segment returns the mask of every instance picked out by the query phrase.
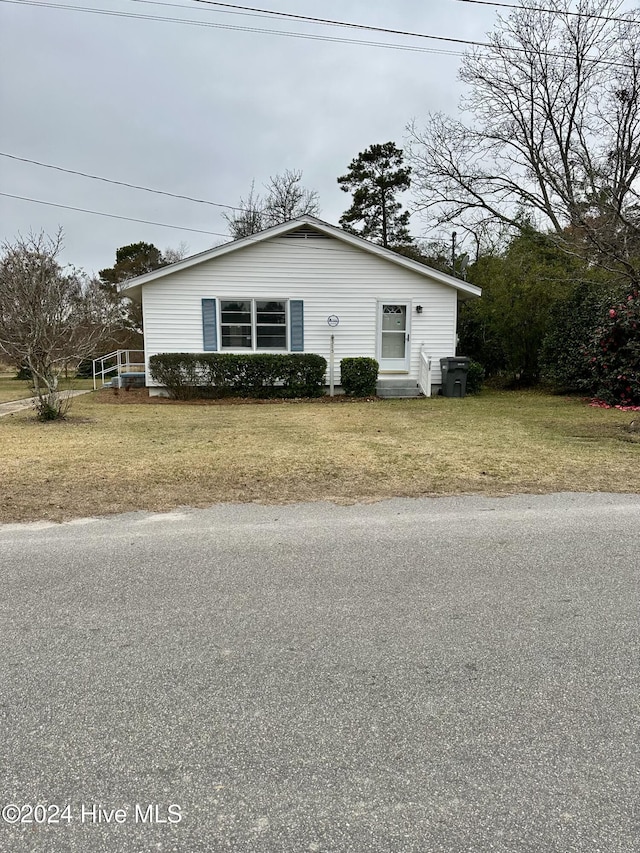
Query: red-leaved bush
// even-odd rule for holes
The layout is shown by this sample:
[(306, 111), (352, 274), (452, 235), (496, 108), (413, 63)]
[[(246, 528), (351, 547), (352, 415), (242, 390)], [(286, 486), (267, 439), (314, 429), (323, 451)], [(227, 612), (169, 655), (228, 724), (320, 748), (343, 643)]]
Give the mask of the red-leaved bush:
[(612, 406), (640, 406), (640, 292), (635, 290), (609, 309), (602, 323), (597, 329), (584, 353), (593, 377), (593, 392), (598, 399)]

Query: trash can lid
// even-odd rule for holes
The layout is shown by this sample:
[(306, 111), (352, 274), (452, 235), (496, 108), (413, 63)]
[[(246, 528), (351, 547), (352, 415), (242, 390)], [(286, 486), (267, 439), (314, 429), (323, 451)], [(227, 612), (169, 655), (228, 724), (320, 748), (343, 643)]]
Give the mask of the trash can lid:
[(441, 366), (445, 365), (452, 366), (462, 366), (467, 365), (471, 362), (469, 357), (456, 356), (449, 357), (441, 358)]

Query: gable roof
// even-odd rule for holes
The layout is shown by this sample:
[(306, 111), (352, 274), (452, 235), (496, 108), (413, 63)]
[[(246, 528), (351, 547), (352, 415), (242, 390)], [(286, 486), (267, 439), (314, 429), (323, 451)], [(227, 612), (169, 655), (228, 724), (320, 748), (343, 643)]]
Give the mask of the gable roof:
[(385, 260), (415, 272), (425, 277), (456, 289), (459, 295), (481, 296), (481, 289), (464, 281), (405, 257), (383, 247), (370, 242), (310, 215), (306, 215), (271, 227), (255, 234), (229, 242), (128, 280), (120, 285), (120, 290), (124, 295), (137, 296), (141, 287), (169, 275), (275, 237), (282, 236), (306, 226), (325, 236), (333, 237), (347, 244), (368, 252)]

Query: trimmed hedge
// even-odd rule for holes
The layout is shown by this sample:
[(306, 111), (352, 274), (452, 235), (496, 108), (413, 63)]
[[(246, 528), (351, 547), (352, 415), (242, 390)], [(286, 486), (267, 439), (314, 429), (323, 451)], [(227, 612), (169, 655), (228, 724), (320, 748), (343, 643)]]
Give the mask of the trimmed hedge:
[(341, 385), (346, 395), (361, 397), (375, 396), (379, 364), (376, 359), (364, 357), (356, 358), (343, 358), (340, 365), (341, 377)]
[(172, 398), (182, 400), (204, 397), (238, 396), (260, 398), (289, 398), (322, 396), (324, 392), (324, 380), (327, 363), (323, 357), (315, 354), (250, 354), (208, 353), (195, 354), (183, 353), (163, 353), (150, 357), (150, 374), (153, 380), (166, 387)]

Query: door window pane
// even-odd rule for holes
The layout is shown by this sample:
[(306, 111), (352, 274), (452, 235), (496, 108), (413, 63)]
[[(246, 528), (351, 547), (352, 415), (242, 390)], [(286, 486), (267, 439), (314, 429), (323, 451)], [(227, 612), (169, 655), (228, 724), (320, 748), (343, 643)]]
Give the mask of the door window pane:
[(399, 333), (395, 332), (383, 332), (381, 343), (381, 357), (384, 359), (405, 359), (405, 331)]
[(382, 322), (382, 331), (406, 331), (406, 306), (398, 305), (383, 305)]

